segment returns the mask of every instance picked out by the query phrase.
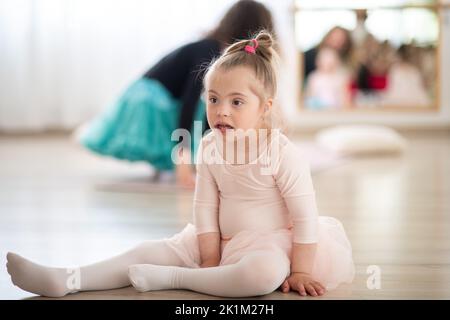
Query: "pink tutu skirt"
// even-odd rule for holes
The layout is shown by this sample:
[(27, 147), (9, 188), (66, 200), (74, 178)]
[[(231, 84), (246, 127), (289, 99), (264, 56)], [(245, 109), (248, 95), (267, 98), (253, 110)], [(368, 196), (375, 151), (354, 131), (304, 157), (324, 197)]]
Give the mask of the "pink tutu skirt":
[[(355, 270), (352, 255), (352, 248), (341, 223), (333, 217), (319, 216), (319, 236), (317, 245), (316, 256), (312, 272), (312, 276), (324, 285), (329, 290), (336, 288), (340, 283), (350, 283), (354, 280)], [(250, 252), (258, 250), (275, 250), (283, 252), (290, 262), (293, 235), (291, 229), (280, 229), (278, 230), (261, 232), (244, 230), (240, 232), (228, 240), (222, 240), (221, 245), (221, 258), (220, 265), (225, 265), (237, 263), (243, 257)], [(181, 259), (184, 263), (186, 267), (195, 268), (199, 268), (201, 262), (198, 241), (195, 226), (189, 223), (182, 231), (169, 238), (165, 239), (167, 243)]]

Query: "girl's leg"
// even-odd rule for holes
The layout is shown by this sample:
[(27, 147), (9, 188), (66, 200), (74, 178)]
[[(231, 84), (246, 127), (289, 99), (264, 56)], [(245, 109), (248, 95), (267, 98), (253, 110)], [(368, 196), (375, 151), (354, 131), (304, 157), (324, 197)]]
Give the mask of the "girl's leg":
[(13, 283), (24, 290), (40, 295), (52, 297), (60, 297), (72, 292), (81, 291), (114, 289), (130, 285), (128, 274), (128, 266), (136, 264), (150, 264), (180, 266), (184, 265), (182, 261), (165, 242), (167, 240), (149, 240), (126, 252), (106, 260), (78, 268), (55, 268), (43, 266), (32, 262), (14, 253), (8, 253), (7, 258), (7, 269), (11, 277)]
[(161, 266), (150, 264), (141, 264), (130, 266), (129, 271), (130, 280), (132, 284), (140, 292), (155, 290), (172, 289), (187, 289), (202, 293), (225, 297), (245, 297), (262, 295), (270, 293), (278, 288), (289, 274), (290, 270), (290, 262), (284, 253), (273, 251), (264, 251), (258, 250), (247, 255), (238, 262), (234, 264), (208, 268), (190, 268), (170, 266)]

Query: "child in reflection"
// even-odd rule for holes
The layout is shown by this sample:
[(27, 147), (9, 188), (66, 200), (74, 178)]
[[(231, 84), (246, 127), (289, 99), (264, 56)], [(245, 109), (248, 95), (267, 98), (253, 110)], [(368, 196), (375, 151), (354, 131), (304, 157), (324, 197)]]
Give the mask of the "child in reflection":
[(407, 45), (401, 45), (397, 51), (398, 61), (393, 64), (388, 73), (387, 85), (387, 89), (383, 100), (383, 104), (388, 105), (415, 106), (426, 106), (430, 104), (430, 99), (426, 90), (423, 77), (420, 71), (411, 61), (410, 52), (411, 48)]
[(350, 78), (342, 63), (336, 50), (324, 46), (318, 53), (316, 60), (317, 69), (310, 74), (306, 81), (305, 103), (307, 108), (316, 110), (327, 109), (336, 109), (345, 108), (350, 105)]

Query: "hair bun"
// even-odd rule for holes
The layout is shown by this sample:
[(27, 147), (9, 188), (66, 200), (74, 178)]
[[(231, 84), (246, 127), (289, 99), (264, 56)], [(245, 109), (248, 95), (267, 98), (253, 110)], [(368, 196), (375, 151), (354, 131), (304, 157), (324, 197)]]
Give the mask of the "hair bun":
[[(256, 53), (261, 55), (262, 57), (268, 59), (266, 60), (271, 60), (273, 55), (273, 50), (274, 41), (273, 37), (270, 32), (269, 32), (265, 30), (260, 30), (252, 39), (256, 40), (258, 44), (258, 49), (257, 47)], [(251, 39), (250, 42), (252, 42)]]
[(253, 38), (258, 41), (259, 45), (266, 46), (264, 47), (269, 48), (273, 46), (274, 42), (272, 35), (268, 31), (264, 30), (262, 30)]
[(227, 47), (221, 56), (216, 60), (211, 63), (205, 78), (205, 80), (212, 69), (219, 68), (223, 68), (226, 70), (239, 66), (248, 66), (253, 70), (256, 76), (261, 82), (264, 88), (264, 95), (275, 98), (277, 90), (277, 73), (279, 62), (279, 57), (275, 49), (276, 44), (274, 36), (268, 31), (263, 29), (250, 38), (240, 40)]

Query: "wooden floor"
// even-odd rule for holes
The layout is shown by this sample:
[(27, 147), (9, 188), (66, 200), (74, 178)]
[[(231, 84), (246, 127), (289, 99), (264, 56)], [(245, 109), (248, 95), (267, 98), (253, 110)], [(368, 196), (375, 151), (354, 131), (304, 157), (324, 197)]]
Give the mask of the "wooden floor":
[[(14, 251), (42, 264), (57, 266), (70, 266), (89, 263), (114, 255), (144, 240), (169, 236), (181, 230), (185, 224), (191, 221), (192, 193), (167, 187), (158, 189), (148, 184), (152, 171), (146, 164), (132, 164), (96, 157), (82, 150), (63, 135), (39, 136), (0, 136), (0, 299), (38, 298), (13, 286), (6, 271), (5, 258), (7, 251)], [(450, 299), (450, 133), (411, 133), (406, 135), (410, 142), (409, 150), (401, 156), (370, 157), (354, 159), (315, 174), (314, 181), (321, 215), (334, 216), (342, 221), (353, 245), (357, 274), (354, 284), (342, 286), (320, 298), (303, 298), (294, 293), (286, 294), (275, 292), (260, 299), (409, 299), (424, 298)], [(116, 290), (92, 292), (69, 295), (64, 299), (216, 299), (209, 296), (181, 290), (162, 291), (139, 294), (132, 287)], [(367, 285), (369, 265), (380, 269), (381, 289), (369, 289)]]

